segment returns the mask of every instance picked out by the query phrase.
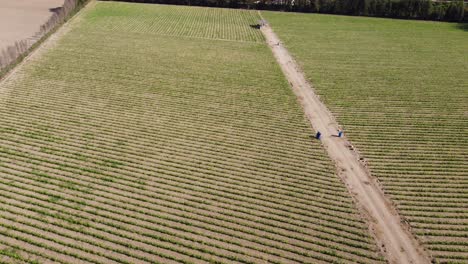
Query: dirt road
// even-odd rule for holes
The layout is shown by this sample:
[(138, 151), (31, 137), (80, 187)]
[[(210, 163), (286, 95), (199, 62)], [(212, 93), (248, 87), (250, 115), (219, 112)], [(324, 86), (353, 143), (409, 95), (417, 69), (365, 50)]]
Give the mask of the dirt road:
[(369, 223), (371, 232), (381, 247), (382, 252), (390, 263), (430, 263), (430, 258), (415, 238), (409, 231), (407, 227), (401, 224), (401, 219), (396, 210), (375, 181), (370, 175), (369, 170), (359, 161), (359, 157), (346, 138), (336, 137), (339, 126), (331, 113), (321, 101), (305, 78), (297, 64), (268, 24), (261, 29), (266, 38), (268, 44), (300, 101), (307, 116), (315, 130), (322, 133), (321, 141), (331, 158), (336, 164), (338, 173), (345, 183), (357, 202), (359, 208)]
[(63, 6), (64, 0), (0, 0), (0, 51), (8, 46), (12, 45), (17, 41), (28, 39), (33, 37), (39, 30), (41, 25), (46, 22), (48, 18), (52, 15), (51, 9)]

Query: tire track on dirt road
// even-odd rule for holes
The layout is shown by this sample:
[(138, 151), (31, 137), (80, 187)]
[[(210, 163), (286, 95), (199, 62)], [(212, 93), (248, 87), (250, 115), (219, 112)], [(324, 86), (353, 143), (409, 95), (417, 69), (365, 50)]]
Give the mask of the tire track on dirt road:
[(321, 141), (331, 159), (335, 162), (338, 173), (353, 196), (360, 210), (366, 218), (370, 226), (370, 231), (377, 241), (383, 254), (390, 263), (431, 263), (430, 257), (410, 231), (408, 226), (402, 224), (402, 220), (393, 204), (384, 194), (378, 184), (371, 176), (370, 172), (359, 160), (359, 156), (354, 150), (348, 139), (336, 137), (339, 126), (332, 114), (320, 100), (307, 80), (295, 61), (268, 24), (260, 28), (271, 50), (299, 100), (307, 117), (315, 130), (322, 132)]

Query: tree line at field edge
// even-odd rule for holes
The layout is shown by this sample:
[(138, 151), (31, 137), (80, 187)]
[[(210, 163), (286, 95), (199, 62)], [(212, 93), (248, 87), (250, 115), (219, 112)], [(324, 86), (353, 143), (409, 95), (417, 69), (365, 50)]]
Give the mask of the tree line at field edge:
[(263, 10), (270, 10), (296, 12), (334, 14), (366, 16), (411, 19), (459, 22), (468, 22), (468, 5), (463, 0), (445, 1), (419, 0), (115, 0), (118, 1), (148, 3), (167, 4), (201, 6), (234, 8), (249, 8)]

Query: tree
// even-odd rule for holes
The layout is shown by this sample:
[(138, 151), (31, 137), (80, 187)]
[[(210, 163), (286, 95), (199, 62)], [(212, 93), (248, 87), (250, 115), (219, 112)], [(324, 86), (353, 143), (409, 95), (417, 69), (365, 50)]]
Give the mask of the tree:
[(420, 10), (418, 14), (418, 17), (424, 19), (428, 19), (432, 11), (432, 1), (428, 0), (422, 0), (420, 4)]
[(370, 0), (359, 0), (358, 5), (358, 13), (361, 15), (367, 15), (369, 14)]
[(463, 0), (457, 0), (459, 1), (450, 2), (448, 7), (445, 13), (444, 19), (448, 21), (462, 21), (464, 17), (464, 5)]
[(320, 2), (320, 0), (314, 0), (312, 10), (312, 12), (318, 12), (316, 13), (320, 12), (320, 5), (321, 7)]
[(369, 5), (367, 12), (367, 16), (368, 15), (374, 16), (377, 15), (377, 0), (370, 0)]

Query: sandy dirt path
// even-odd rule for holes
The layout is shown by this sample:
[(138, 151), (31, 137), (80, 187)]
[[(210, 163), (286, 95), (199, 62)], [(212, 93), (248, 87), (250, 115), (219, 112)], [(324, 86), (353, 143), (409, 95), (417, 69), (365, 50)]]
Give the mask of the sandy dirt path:
[(53, 13), (50, 9), (59, 7), (63, 5), (64, 0), (0, 0), (0, 51), (18, 41), (29, 39), (34, 42), (34, 36), (39, 30), (41, 25), (46, 22)]
[(402, 224), (400, 216), (390, 201), (384, 194), (376, 181), (371, 177), (368, 169), (360, 162), (358, 154), (354, 151), (352, 146), (346, 138), (336, 137), (339, 126), (331, 113), (315, 93), (312, 87), (307, 81), (302, 71), (268, 24), (261, 28), (266, 40), (282, 70), (290, 83), (314, 129), (322, 133), (321, 140), (331, 159), (335, 162), (338, 173), (355, 199), (359, 208), (370, 224), (370, 231), (377, 241), (384, 255), (390, 263), (430, 263), (430, 258), (427, 253), (411, 233), (406, 225)]

